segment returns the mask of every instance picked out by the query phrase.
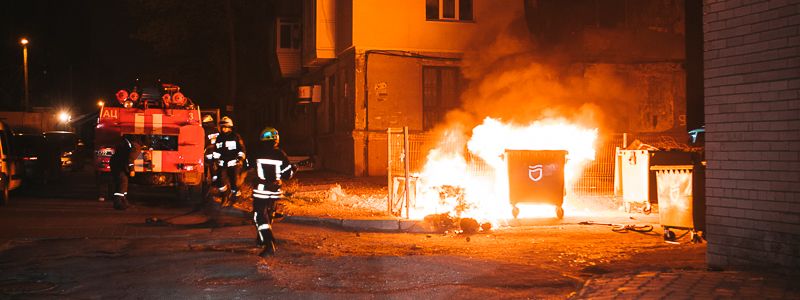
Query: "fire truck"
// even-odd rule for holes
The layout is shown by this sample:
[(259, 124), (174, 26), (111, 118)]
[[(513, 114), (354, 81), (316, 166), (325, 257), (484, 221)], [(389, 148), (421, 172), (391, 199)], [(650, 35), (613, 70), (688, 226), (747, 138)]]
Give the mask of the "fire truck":
[(202, 127), (199, 107), (182, 93), (179, 86), (172, 84), (160, 84), (155, 87), (140, 88), (136, 86), (129, 90), (123, 89), (118, 91), (115, 96), (118, 103), (112, 103), (101, 107), (95, 131), (95, 161), (98, 186), (102, 189), (100, 197), (110, 200), (113, 193), (110, 172), (110, 159), (114, 152), (114, 147), (120, 142), (123, 135), (129, 135), (142, 144), (134, 163), (135, 176), (130, 178), (130, 183), (142, 186), (162, 186), (175, 187), (179, 198), (186, 202), (200, 201), (203, 179), (204, 132)]

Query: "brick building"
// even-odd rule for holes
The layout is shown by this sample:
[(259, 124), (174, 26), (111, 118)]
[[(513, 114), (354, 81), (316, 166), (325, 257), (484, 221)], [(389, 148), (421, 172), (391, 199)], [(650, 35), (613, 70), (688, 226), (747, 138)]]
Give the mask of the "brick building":
[(800, 263), (800, 0), (727, 1), (703, 0), (705, 109), (707, 174), (706, 181), (708, 246), (707, 261), (710, 266), (754, 266), (761, 267), (782, 266), (796, 271)]

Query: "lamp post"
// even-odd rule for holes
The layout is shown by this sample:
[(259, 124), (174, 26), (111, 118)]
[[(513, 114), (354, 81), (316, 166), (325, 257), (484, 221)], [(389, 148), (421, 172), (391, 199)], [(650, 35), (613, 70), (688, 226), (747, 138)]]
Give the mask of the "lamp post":
[(24, 78), (24, 94), (23, 111), (27, 111), (29, 102), (29, 92), (28, 69), (28, 59), (27, 44), (29, 43), (28, 39), (23, 37), (20, 42), (23, 48), (23, 56)]

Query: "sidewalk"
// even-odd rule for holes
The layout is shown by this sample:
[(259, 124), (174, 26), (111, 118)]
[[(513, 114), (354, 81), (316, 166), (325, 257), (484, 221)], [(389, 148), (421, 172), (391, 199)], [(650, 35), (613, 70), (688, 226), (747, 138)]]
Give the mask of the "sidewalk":
[(745, 271), (671, 271), (669, 272), (644, 272), (625, 276), (613, 275), (601, 276), (588, 280), (572, 299), (800, 299), (800, 289), (797, 284), (800, 278), (792, 277), (780, 277), (776, 275)]

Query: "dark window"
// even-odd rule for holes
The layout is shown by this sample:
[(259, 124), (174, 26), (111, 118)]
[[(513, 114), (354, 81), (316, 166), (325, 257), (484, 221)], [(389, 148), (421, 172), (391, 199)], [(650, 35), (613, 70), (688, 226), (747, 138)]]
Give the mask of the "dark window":
[(439, 18), (439, 0), (426, 0), (426, 19), (429, 20), (438, 20)]
[(152, 150), (167, 151), (178, 151), (178, 136), (162, 135), (149, 135), (141, 134), (139, 135), (131, 135), (135, 140), (138, 143), (147, 148)]
[(294, 22), (290, 22), (280, 21), (279, 24), (278, 40), (279, 44), (279, 48), (284, 49), (300, 49), (300, 27), (298, 23)]
[(443, 0), (442, 14), (442, 18), (445, 19), (455, 19), (456, 17), (456, 0)]
[(459, 19), (462, 20), (473, 20), (473, 1), (471, 0), (460, 0), (459, 3)]
[(280, 29), (280, 48), (292, 48), (291, 37), (292, 32), (291, 34), (292, 29), (290, 24), (281, 24)]
[(6, 134), (4, 130), (0, 130), (0, 156), (3, 155), (7, 155), (11, 154), (8, 145), (6, 138)]
[(46, 141), (50, 147), (57, 149), (62, 152), (71, 152), (76, 150), (77, 148), (78, 139), (76, 134), (71, 132), (47, 132), (44, 133)]
[(423, 129), (426, 130), (432, 129), (435, 125), (442, 121), (447, 112), (460, 106), (460, 92), (461, 80), (459, 70), (455, 67), (423, 67)]
[(473, 20), (473, 0), (426, 0), (426, 20), (449, 20), (454, 21), (458, 20), (463, 21), (469, 21)]
[(46, 141), (44, 136), (38, 135), (15, 135), (14, 138), (15, 149), (17, 149), (17, 154), (23, 156), (40, 156), (45, 155), (47, 148)]

